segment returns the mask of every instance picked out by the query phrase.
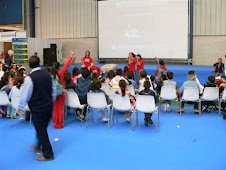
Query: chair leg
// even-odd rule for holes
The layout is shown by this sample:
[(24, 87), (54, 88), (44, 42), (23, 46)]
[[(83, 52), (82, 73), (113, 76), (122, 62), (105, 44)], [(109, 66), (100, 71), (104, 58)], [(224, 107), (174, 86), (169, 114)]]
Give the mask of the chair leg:
[(88, 126), (88, 118), (89, 110), (89, 106), (87, 106), (86, 119), (86, 129)]
[(159, 122), (159, 111), (157, 111), (156, 114), (156, 134), (158, 132)]
[(67, 119), (67, 107), (65, 105), (64, 110), (64, 121), (68, 120)]
[(218, 100), (218, 113), (220, 117), (221, 115), (221, 102), (222, 101)]
[(31, 126), (32, 122), (32, 113), (30, 111), (30, 123), (29, 127), (30, 125), (29, 129), (31, 130), (32, 128), (32, 124)]
[(112, 106), (112, 108), (111, 121), (111, 128), (112, 128), (114, 120), (114, 116), (113, 118), (114, 114), (113, 116), (114, 113), (114, 110)]
[(94, 124), (94, 112), (92, 108), (92, 121)]
[(180, 100), (180, 109), (179, 107), (180, 111), (180, 117), (182, 115), (181, 111), (182, 109), (181, 108), (182, 104), (182, 100)]
[(132, 124), (132, 131), (134, 131), (135, 127), (134, 129), (135, 121), (135, 112), (132, 112), (133, 117)]
[(11, 125), (10, 125), (12, 129), (13, 123), (13, 114), (14, 108), (12, 106), (11, 113)]
[(198, 103), (199, 105), (199, 117), (201, 117), (201, 101), (202, 103), (201, 99)]
[(110, 108), (107, 109), (108, 117), (108, 131), (109, 129), (110, 117)]
[(116, 109), (116, 115), (117, 125), (118, 123), (118, 111)]
[(139, 119), (137, 111), (136, 114), (136, 123), (138, 127), (139, 122), (138, 121)]

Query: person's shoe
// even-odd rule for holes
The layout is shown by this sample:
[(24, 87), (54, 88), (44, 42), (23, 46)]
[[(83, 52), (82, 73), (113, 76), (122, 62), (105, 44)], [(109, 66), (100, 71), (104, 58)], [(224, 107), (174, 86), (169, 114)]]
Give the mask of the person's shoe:
[(105, 117), (101, 119), (104, 121), (102, 122), (108, 122), (109, 120), (109, 119)]
[(199, 114), (199, 110), (198, 109), (194, 109), (195, 114)]
[(144, 118), (144, 122), (146, 127), (148, 127), (148, 122), (147, 118)]
[(30, 145), (31, 148), (38, 154), (42, 154), (42, 152), (39, 148), (39, 147), (34, 145)]
[(163, 111), (166, 112), (167, 112), (167, 106), (164, 102), (163, 107)]
[(149, 118), (148, 121), (149, 124), (153, 124), (153, 122), (151, 118)]
[(166, 104), (166, 111), (169, 112), (171, 111), (170, 105), (168, 104)]
[(226, 114), (224, 114), (223, 117), (224, 120), (226, 120)]
[(127, 116), (126, 120), (129, 124), (130, 121), (130, 118), (128, 117)]
[(179, 109), (178, 108), (177, 113), (183, 113), (185, 111), (183, 109)]
[(46, 159), (44, 156), (37, 156), (36, 159), (38, 161), (49, 161), (54, 160), (54, 157)]

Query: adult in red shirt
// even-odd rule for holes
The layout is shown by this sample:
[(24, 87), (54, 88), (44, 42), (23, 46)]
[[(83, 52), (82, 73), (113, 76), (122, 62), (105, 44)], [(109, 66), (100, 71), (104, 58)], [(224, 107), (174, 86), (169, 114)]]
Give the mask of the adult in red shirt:
[(97, 65), (96, 67), (95, 63), (92, 63), (91, 71), (92, 75), (94, 73), (98, 74), (97, 75), (98, 78), (101, 74), (101, 70)]
[(135, 79), (136, 64), (135, 54), (131, 52), (130, 51), (128, 58), (128, 62), (127, 63), (129, 68), (129, 72), (133, 72), (134, 78)]
[(90, 52), (88, 49), (85, 53), (85, 58), (84, 56), (81, 60), (81, 63), (84, 65), (81, 67), (86, 68), (90, 69), (91, 65), (93, 62), (93, 60), (90, 56)]
[(138, 77), (140, 77), (140, 73), (143, 69), (144, 71), (144, 61), (141, 55), (139, 54), (137, 54), (137, 71)]

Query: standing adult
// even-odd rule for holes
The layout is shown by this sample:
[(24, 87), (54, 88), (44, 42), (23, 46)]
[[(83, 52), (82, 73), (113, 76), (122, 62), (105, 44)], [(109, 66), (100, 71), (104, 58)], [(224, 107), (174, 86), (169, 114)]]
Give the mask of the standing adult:
[(17, 113), (21, 113), (24, 112), (27, 102), (29, 107), (32, 114), (33, 122), (37, 135), (37, 145), (32, 147), (36, 152), (40, 152), (41, 148), (43, 155), (36, 158), (38, 161), (42, 161), (53, 160), (54, 156), (51, 145), (49, 139), (47, 129), (52, 114), (53, 108), (53, 103), (56, 97), (56, 88), (52, 77), (45, 71), (41, 70), (39, 57), (35, 56), (29, 57), (29, 65), (31, 69), (30, 75), (26, 77), (24, 83), (21, 95), (22, 93), (20, 103), (18, 107)]
[(144, 70), (144, 61), (141, 55), (139, 54), (137, 54), (137, 73), (139, 78), (140, 76), (140, 72)]
[(90, 51), (88, 50), (85, 52), (85, 56), (82, 58), (80, 62), (82, 63), (80, 64), (84, 64), (82, 66), (83, 68), (87, 68), (90, 69), (91, 67), (92, 62), (93, 64), (93, 60), (90, 56)]
[(131, 52), (129, 54), (127, 63), (129, 68), (129, 72), (132, 72), (134, 76), (135, 79), (136, 64), (135, 54)]

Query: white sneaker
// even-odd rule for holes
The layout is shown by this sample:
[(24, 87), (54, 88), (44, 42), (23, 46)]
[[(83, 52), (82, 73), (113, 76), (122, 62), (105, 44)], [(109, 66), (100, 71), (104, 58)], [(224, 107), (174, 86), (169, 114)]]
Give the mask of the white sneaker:
[(171, 111), (170, 105), (168, 103), (166, 106), (166, 111), (169, 112)]
[(109, 119), (105, 117), (101, 119), (105, 122), (108, 122), (109, 120)]
[(167, 112), (167, 104), (164, 103), (163, 106), (163, 111), (166, 112)]
[(129, 122), (130, 122), (130, 118), (126, 118), (126, 121)]

